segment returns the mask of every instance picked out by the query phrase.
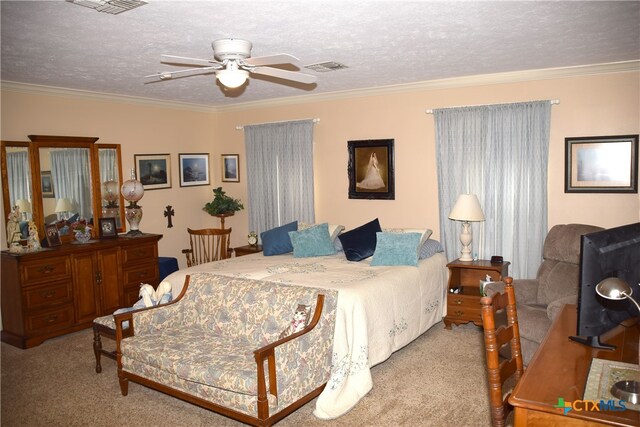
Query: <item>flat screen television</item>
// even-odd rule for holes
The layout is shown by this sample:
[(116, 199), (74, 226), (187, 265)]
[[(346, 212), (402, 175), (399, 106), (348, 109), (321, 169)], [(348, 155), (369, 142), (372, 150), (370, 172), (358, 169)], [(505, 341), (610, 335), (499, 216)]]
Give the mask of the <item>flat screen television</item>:
[(607, 300), (596, 293), (595, 288), (598, 283), (608, 277), (616, 277), (624, 280), (632, 287), (632, 295), (637, 301), (640, 296), (640, 222), (582, 235), (581, 240), (581, 248), (579, 282), (577, 334), (570, 339), (598, 348), (608, 348), (613, 349), (614, 347), (600, 341), (600, 336), (630, 317), (635, 317), (639, 315), (637, 307), (629, 299), (619, 300)]

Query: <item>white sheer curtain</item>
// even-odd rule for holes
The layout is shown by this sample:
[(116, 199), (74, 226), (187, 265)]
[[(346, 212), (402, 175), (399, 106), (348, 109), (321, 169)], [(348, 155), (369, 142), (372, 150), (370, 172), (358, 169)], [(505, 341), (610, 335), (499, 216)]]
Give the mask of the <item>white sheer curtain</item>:
[(311, 223), (315, 221), (314, 206), (313, 161), (313, 120), (304, 120), (244, 126), (247, 163), (249, 227), (259, 233), (274, 227), (297, 220)]
[(61, 150), (51, 150), (50, 154), (51, 162), (51, 173), (55, 191), (56, 198), (70, 198), (80, 217), (89, 220), (93, 218), (91, 190), (91, 179), (89, 159), (89, 150), (85, 148), (66, 148)]
[(482, 260), (494, 255), (502, 255), (505, 260), (511, 261), (510, 275), (519, 278), (535, 278), (541, 260), (543, 243), (547, 232), (547, 169), (551, 104), (548, 100), (521, 103), (438, 109), (434, 111), (436, 135), (436, 150), (438, 170), (441, 238), (449, 260), (458, 258), (461, 245), (459, 239), (461, 224), (447, 218), (460, 193), (471, 193), (477, 195), (485, 215), (485, 222), (473, 223), (473, 250)]
[(118, 176), (117, 161), (116, 157), (117, 153), (115, 149), (99, 149), (99, 157), (100, 179), (101, 183), (104, 183), (105, 181), (112, 180), (118, 182), (119, 177)]
[(25, 150), (20, 152), (7, 152), (6, 155), (8, 182), (10, 201), (10, 206), (14, 206), (16, 201), (16, 200), (23, 199), (31, 201), (31, 178), (28, 154)]

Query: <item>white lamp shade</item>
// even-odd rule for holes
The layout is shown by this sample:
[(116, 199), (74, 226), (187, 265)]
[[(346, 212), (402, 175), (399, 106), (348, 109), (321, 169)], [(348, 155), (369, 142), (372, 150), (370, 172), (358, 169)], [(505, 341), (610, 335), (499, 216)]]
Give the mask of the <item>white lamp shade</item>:
[(461, 221), (484, 221), (485, 219), (481, 206), (476, 195), (472, 194), (461, 194), (455, 204), (449, 215), (449, 219)]
[(236, 88), (244, 84), (248, 77), (248, 72), (244, 70), (223, 69), (216, 72), (216, 76), (220, 83), (227, 87), (232, 88)]
[(127, 201), (132, 202), (137, 202), (143, 197), (144, 193), (144, 188), (141, 182), (134, 179), (124, 182), (121, 188), (121, 192), (123, 196)]
[(107, 180), (102, 185), (102, 198), (108, 202), (113, 202), (117, 201), (119, 196), (118, 191), (118, 183), (113, 180)]
[(20, 210), (20, 212), (25, 213), (31, 213), (32, 211), (31, 204), (28, 200), (24, 199), (20, 199), (16, 200), (15, 204)]
[(57, 200), (57, 201), (55, 209), (55, 213), (67, 212), (73, 210), (73, 206), (72, 201), (68, 198), (61, 198)]

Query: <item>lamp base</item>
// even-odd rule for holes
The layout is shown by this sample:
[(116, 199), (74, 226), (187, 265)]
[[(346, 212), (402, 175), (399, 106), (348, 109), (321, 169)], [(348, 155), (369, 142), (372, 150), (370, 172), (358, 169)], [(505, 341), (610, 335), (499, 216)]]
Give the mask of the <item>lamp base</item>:
[(462, 230), (460, 236), (460, 241), (463, 246), (461, 251), (461, 255), (459, 258), (460, 261), (473, 261), (471, 254), (471, 247), (472, 237), (471, 224), (467, 220), (462, 223)]
[(611, 392), (613, 396), (618, 398), (618, 399), (626, 401), (635, 405), (640, 402), (640, 381), (626, 380), (617, 382), (612, 386)]

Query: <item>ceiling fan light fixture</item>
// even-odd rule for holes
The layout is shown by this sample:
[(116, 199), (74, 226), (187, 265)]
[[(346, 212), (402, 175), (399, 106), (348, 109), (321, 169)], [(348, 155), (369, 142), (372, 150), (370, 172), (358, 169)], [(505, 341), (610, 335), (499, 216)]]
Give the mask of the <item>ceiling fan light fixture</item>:
[(224, 69), (216, 72), (216, 76), (220, 83), (229, 88), (236, 88), (241, 86), (245, 83), (248, 78), (248, 72), (244, 70), (236, 69)]

